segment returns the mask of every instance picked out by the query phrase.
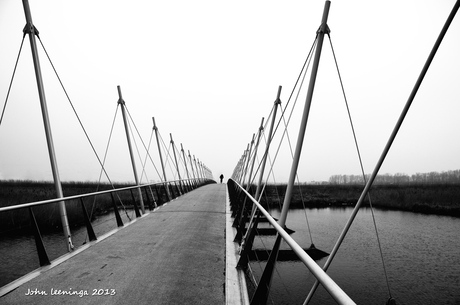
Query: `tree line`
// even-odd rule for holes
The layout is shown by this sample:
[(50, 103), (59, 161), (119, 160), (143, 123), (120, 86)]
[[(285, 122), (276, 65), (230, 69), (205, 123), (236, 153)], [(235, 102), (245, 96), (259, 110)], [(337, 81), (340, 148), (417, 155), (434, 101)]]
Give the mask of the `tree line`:
[[(439, 172), (417, 173), (412, 175), (408, 175), (404, 173), (388, 174), (377, 175), (374, 184), (386, 185), (393, 184), (399, 185), (408, 184), (460, 184), (460, 170), (448, 170), (450, 171)], [(340, 185), (351, 185), (364, 184), (364, 179), (362, 175), (334, 175), (329, 178), (329, 184)], [(369, 178), (371, 174), (366, 174), (366, 182)]]

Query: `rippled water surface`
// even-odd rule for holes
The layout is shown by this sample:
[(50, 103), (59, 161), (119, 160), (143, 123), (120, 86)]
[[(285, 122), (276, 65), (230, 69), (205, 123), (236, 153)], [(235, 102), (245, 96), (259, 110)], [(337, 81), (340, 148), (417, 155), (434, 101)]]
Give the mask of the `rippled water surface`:
[[(399, 304), (460, 304), (460, 219), (451, 217), (417, 214), (406, 212), (374, 210), (380, 236), (392, 295)], [(358, 214), (343, 244), (327, 272), (357, 304), (384, 304), (389, 296), (379, 252), (370, 210), (362, 209)], [(39, 266), (33, 236), (4, 234), (0, 239), (0, 286), (5, 284), (31, 271)], [(301, 262), (278, 262), (273, 278), (273, 287), (268, 304), (302, 304), (314, 281), (313, 277)], [(351, 208), (306, 209), (313, 241), (317, 248), (330, 253), (351, 212)], [(287, 226), (296, 231), (292, 236), (302, 247), (309, 247), (311, 243), (304, 210), (293, 210), (288, 213)], [(60, 232), (44, 235), (44, 243), (51, 260), (58, 257), (66, 252), (66, 245)], [(117, 227), (112, 213), (97, 219), (93, 224), (97, 237)], [(321, 286), (310, 304), (336, 304)], [(85, 227), (72, 230), (74, 245), (79, 246), (87, 240)], [(271, 247), (274, 237), (262, 237), (255, 240), (255, 248)], [(252, 262), (251, 267), (256, 278), (260, 277), (264, 263)], [(326, 258), (317, 261), (320, 266), (324, 265)], [(123, 221), (128, 222), (126, 214), (122, 213)], [(129, 216), (134, 219), (134, 214), (130, 211)], [(273, 211), (275, 217), (279, 215), (278, 211)], [(283, 249), (289, 247), (282, 244)]]
[[(0, 257), (1, 261), (0, 268), (0, 287), (30, 272), (39, 267), (39, 261), (32, 231), (28, 234), (23, 232), (18, 232), (13, 231), (0, 233)], [(67, 245), (62, 232), (46, 233), (42, 233), (42, 237), (49, 259), (53, 260), (67, 253)], [(118, 227), (113, 212), (99, 217), (92, 222), (93, 229), (98, 237)], [(86, 228), (84, 225), (76, 228), (71, 228), (72, 239), (75, 247), (78, 247), (89, 241)], [(125, 211), (120, 211), (120, 216), (125, 224), (131, 219), (135, 218), (134, 212), (130, 210)]]
[[(407, 212), (374, 210), (387, 270), (391, 294), (398, 304), (460, 304), (460, 219), (450, 217), (419, 214)], [(384, 304), (389, 296), (384, 274), (371, 213), (369, 209), (361, 209), (334, 260), (329, 268), (328, 274), (357, 304)], [(302, 304), (314, 281), (313, 277), (301, 262), (278, 262), (273, 278), (273, 288), (270, 298), (275, 304)], [(326, 209), (306, 209), (314, 244), (319, 249), (330, 253), (352, 211), (352, 208), (330, 208)], [(304, 210), (291, 210), (288, 215), (286, 225), (296, 231), (292, 236), (302, 247), (309, 247), (311, 242), (307, 227)], [(324, 289), (320, 287), (310, 304), (336, 304)], [(273, 244), (274, 238), (264, 237), (256, 239), (255, 247), (259, 248)], [(263, 263), (250, 263), (256, 278), (259, 278), (262, 272)], [(327, 258), (317, 261), (322, 267)], [(275, 217), (280, 214), (274, 211)]]

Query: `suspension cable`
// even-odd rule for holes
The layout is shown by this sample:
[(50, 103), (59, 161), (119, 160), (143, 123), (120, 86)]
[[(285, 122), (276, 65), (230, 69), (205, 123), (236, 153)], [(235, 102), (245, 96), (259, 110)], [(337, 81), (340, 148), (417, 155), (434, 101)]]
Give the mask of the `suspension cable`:
[[(293, 157), (293, 151), (287, 127), (289, 124), (291, 119), (299, 97), (301, 89), (304, 83), (308, 69), (310, 65), (312, 58), (311, 54), (317, 40), (315, 39), (309, 54), (303, 65), (300, 73), (286, 105), (284, 111), (281, 106), (281, 115), (275, 130), (274, 135), (282, 121), (285, 127), (276, 152), (273, 163), (274, 163), (278, 156), (281, 146), (285, 136), (287, 137), (289, 147), (290, 149), (292, 159)], [(300, 183), (298, 187), (301, 198), (301, 200), (304, 210), (305, 217), (310, 238), (311, 244), (313, 245), (312, 235), (306, 211), (305, 203), (300, 185)], [(291, 100), (297, 87), (297, 93), (294, 99), (294, 103), (291, 109), (287, 123), (285, 117), (285, 112), (287, 111), (287, 107)], [(299, 178), (296, 172), (296, 179), (298, 183), (299, 183)], [(272, 172), (273, 166), (272, 164), (269, 174)], [(300, 79), (300, 84), (298, 83)]]
[[(36, 35), (42, 47), (59, 82), (76, 117), (91, 147), (91, 148), (95, 155), (98, 161), (101, 166), (101, 173), (103, 172), (111, 185), (112, 189), (116, 189), (113, 184), (105, 169), (104, 165), (99, 157), (91, 140), (72, 102), (62, 81), (43, 43), (39, 35)], [(117, 197), (123, 208), (128, 219), (131, 221), (131, 219), (128, 214), (126, 208), (123, 203), (117, 192)], [(93, 202), (93, 208), (92, 206), (91, 217), (93, 212), (95, 203), (95, 198)], [(97, 187), (99, 189), (99, 182)]]
[[(150, 149), (150, 147), (152, 140), (154, 132), (154, 130), (152, 129), (147, 148), (147, 152), (144, 160), (143, 165), (141, 177), (141, 181), (145, 171), (145, 167), (147, 162), (147, 158), (151, 158), (149, 159), (153, 162), (149, 153)], [(155, 169), (160, 178), (160, 182), (162, 180), (160, 175), (155, 165), (153, 163)]]
[[(138, 129), (128, 109), (125, 104), (125, 110), (126, 108), (129, 117), (132, 123), (133, 124), (138, 136), (140, 139), (143, 146), (146, 151), (146, 159), (148, 155), (157, 174), (161, 177), (159, 172), (152, 159), (149, 153), (149, 149), (146, 147), (145, 143), (142, 138)], [(150, 148), (150, 143), (152, 138), (153, 132), (153, 128), (152, 130), (152, 134), (150, 138), (149, 146)], [(143, 168), (143, 172), (145, 172), (145, 167)], [(136, 145), (136, 150), (137, 148), (137, 143)], [(147, 179), (148, 179), (146, 174), (145, 174)], [(144, 165), (145, 166), (145, 162)], [(134, 139), (134, 136), (133, 137)], [(141, 161), (142, 163), (142, 160)]]
[[(292, 90), (288, 99), (286, 103), (285, 109), (281, 114), (282, 118), (284, 115), (284, 111), (286, 111), (288, 106), (289, 105), (300, 80), (304, 74), (309, 65), (310, 61), (311, 61), (312, 53), (317, 42), (317, 41), (316, 37), (315, 39), (306, 58)], [(276, 125), (273, 132), (272, 136), (272, 140), (276, 133), (281, 122), (281, 118)], [(254, 174), (254, 176), (252, 182), (253, 182), (256, 177), (256, 175), (259, 170), (261, 166), (261, 161), (258, 166)], [(284, 134), (283, 134), (281, 139), (280, 142), (284, 138)], [(265, 157), (265, 152), (264, 154), (261, 160)], [(268, 124), (268, 118), (265, 123)], [(296, 101), (299, 95), (299, 94), (298, 92), (297, 96)], [(292, 112), (291, 110), (291, 114), (290, 118), (292, 116)], [(273, 108), (272, 106), (272, 110), (273, 112)], [(304, 75), (303, 80), (305, 77)]]
[(15, 64), (10, 82), (7, 93), (5, 101), (2, 112), (0, 118), (0, 127), (6, 110), (7, 103), (9, 99), (9, 97), (13, 82), (17, 68), (24, 41), (26, 34), (24, 34), (21, 42), (17, 57)]
[[(90, 138), (72, 102), (66, 90), (56, 69), (40, 37), (37, 34), (37, 37), (49, 61), (54, 72), (60, 84), (75, 115), (92, 149), (108, 180), (110, 181), (110, 180), (106, 171), (100, 159)], [(110, 182), (112, 185), (113, 188), (113, 184)]]
[[(333, 56), (337, 71), (345, 103), (352, 131), (357, 153), (359, 160), (360, 165), (364, 183), (365, 186), (367, 182), (360, 151), (356, 135), (355, 130), (350, 111), (344, 87), (335, 53), (331, 39), (329, 33), (327, 33), (329, 40)], [(389, 297), (392, 298), (385, 262), (376, 222), (372, 203), (371, 201), (370, 190), (367, 195), (369, 202), (372, 218), (377, 240), (379, 251), (381, 257), (382, 265), (386, 282), (387, 288), (389, 293)]]
[[(136, 139), (134, 136), (134, 134), (130, 123), (128, 121), (128, 127), (131, 134), (132, 140), (134, 142), (134, 146), (135, 146), (138, 157), (142, 165), (142, 157), (141, 157), (139, 149), (137, 144)], [(134, 126), (137, 132), (137, 127), (136, 127), (134, 122), (129, 114), (129, 112), (125, 105), (125, 108), (127, 111), (130, 118), (131, 122)], [(142, 140), (142, 139), (139, 134), (138, 134), (141, 140), (142, 144), (144, 143)], [(147, 181), (148, 181), (148, 178), (146, 173), (145, 173)], [(139, 184), (140, 182), (142, 180), (139, 180)], [(144, 147), (145, 149), (145, 144)], [(137, 176), (136, 178), (138, 178)]]
[(168, 165), (171, 172), (173, 176), (173, 180), (175, 180), (176, 176), (175, 171), (172, 169), (171, 162), (169, 162), (169, 158), (171, 157), (170, 152), (171, 144), (170, 142), (167, 148), (166, 145), (160, 133), (159, 132), (159, 137), (161, 142), (163, 146), (164, 151), (166, 151), (165, 166)]
[[(315, 244), (313, 242), (311, 230), (310, 226), (306, 209), (305, 202), (301, 186), (300, 185), (300, 180), (297, 172), (296, 174), (296, 179), (298, 184), (298, 188), (300, 195), (302, 204), (307, 226), (311, 244), (311, 245)], [(283, 120), (285, 127), (285, 131), (291, 154), (291, 158), (294, 159), (294, 155), (291, 142), (290, 140), (289, 133), (287, 129), (291, 117), (290, 115), (288, 123), (287, 121), (287, 124), (284, 117), (283, 116)], [(299, 87), (299, 91), (300, 93), (300, 89)], [(303, 85), (303, 80), (302, 83)], [(291, 114), (292, 116), (292, 111)]]

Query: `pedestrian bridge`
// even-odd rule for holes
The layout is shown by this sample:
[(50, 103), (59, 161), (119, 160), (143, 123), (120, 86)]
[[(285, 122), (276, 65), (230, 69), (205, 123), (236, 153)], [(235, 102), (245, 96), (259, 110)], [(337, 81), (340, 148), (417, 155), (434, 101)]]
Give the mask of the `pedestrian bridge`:
[(92, 304), (124, 304), (128, 301), (134, 304), (240, 304), (247, 301), (246, 285), (239, 282), (235, 264), (236, 260), (233, 240), (234, 236), (229, 208), (226, 184), (208, 184), (183, 195), (115, 230), (66, 255), (2, 288), (0, 300), (0, 304)]

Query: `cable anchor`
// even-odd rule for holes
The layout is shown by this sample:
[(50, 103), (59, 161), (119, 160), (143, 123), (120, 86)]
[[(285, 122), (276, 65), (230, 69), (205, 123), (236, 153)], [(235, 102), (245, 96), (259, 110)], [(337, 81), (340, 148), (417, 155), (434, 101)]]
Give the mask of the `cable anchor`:
[(321, 24), (316, 33), (317, 34), (325, 34), (329, 35), (331, 31), (330, 30), (329, 26), (326, 24)]
[(28, 34), (32, 34), (37, 36), (37, 37), (39, 36), (39, 32), (38, 29), (32, 24), (33, 23), (27, 22), (23, 30), (24, 35)]

